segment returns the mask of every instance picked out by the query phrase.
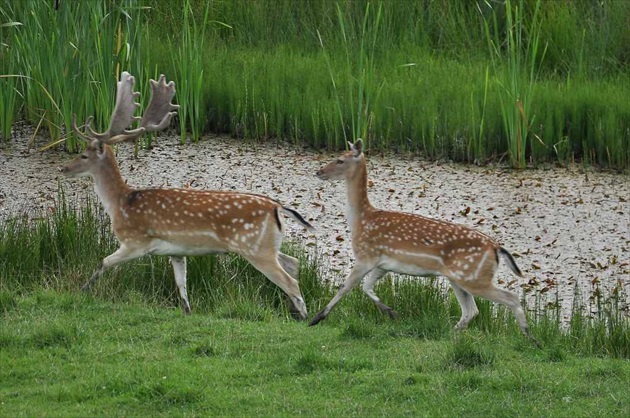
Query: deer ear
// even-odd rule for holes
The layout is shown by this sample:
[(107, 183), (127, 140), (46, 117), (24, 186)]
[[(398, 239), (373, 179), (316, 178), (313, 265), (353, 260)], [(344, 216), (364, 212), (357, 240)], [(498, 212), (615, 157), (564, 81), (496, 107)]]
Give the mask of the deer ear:
[(363, 142), (361, 138), (358, 138), (354, 144), (351, 144), (351, 149), (354, 153), (354, 156), (357, 157), (361, 155), (363, 151)]

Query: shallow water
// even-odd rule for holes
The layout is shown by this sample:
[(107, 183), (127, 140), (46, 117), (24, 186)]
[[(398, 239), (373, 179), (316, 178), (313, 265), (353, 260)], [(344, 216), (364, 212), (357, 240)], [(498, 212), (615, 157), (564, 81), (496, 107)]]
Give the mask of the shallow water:
[[(566, 320), (570, 315), (576, 287), (585, 305), (598, 287), (606, 296), (615, 286), (624, 289), (624, 309), (628, 312), (630, 288), (630, 176), (581, 168), (544, 168), (516, 171), (497, 166), (480, 167), (448, 163), (429, 162), (410, 155), (368, 155), (369, 197), (374, 207), (416, 213), (472, 226), (493, 237), (514, 255), (526, 278), (518, 280), (502, 261), (497, 277), (502, 286), (525, 293), (529, 306), (560, 301), (562, 317)], [(133, 157), (133, 144), (124, 144), (118, 148), (118, 158), (122, 174), (133, 187), (183, 187), (237, 190), (266, 194), (297, 210), (316, 227), (315, 233), (308, 233), (292, 220), (285, 221), (290, 239), (302, 241), (313, 254), (318, 253), (326, 279), (341, 281), (352, 265), (353, 261), (345, 215), (345, 184), (320, 181), (313, 175), (319, 168), (336, 157), (336, 153), (321, 153), (281, 144), (254, 144), (224, 137), (209, 137), (197, 144), (179, 145), (178, 137), (157, 138), (154, 148), (140, 151), (137, 159)], [(26, 145), (33, 134), (29, 126), (18, 126), (13, 142), (0, 146), (0, 220), (22, 211), (38, 216), (52, 207), (60, 183), (70, 200), (81, 201), (93, 193), (90, 179), (65, 179), (57, 169), (72, 156), (56, 151), (38, 152)], [(45, 139), (36, 139), (41, 146)]]

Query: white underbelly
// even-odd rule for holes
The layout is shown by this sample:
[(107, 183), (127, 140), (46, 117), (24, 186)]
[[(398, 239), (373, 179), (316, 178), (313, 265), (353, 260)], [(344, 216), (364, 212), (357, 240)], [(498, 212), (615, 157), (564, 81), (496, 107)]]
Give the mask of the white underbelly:
[(382, 261), (378, 265), (379, 268), (396, 273), (414, 276), (439, 276), (443, 274), (433, 269), (428, 269), (422, 266), (411, 264), (404, 263), (398, 260), (393, 259), (389, 257), (384, 257)]
[(149, 245), (149, 253), (157, 255), (190, 256), (229, 252), (231, 249), (228, 243), (221, 241), (215, 233), (211, 231), (181, 232), (170, 231), (166, 232), (158, 231), (159, 236), (153, 238)]
[(160, 255), (185, 256), (193, 256), (227, 252), (225, 248), (202, 246), (187, 246), (179, 243), (156, 239), (151, 244), (149, 254)]

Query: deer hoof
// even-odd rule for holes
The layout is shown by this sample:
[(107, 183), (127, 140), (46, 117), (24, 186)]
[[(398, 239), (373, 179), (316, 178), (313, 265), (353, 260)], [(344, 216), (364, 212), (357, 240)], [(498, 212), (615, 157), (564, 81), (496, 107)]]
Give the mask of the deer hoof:
[(324, 312), (319, 312), (319, 313), (315, 315), (311, 321), (310, 320), (309, 326), (313, 326), (316, 325), (324, 319), (326, 318), (326, 315), (322, 313)]
[(396, 311), (391, 308), (389, 308), (386, 312), (390, 318), (390, 319), (394, 320), (398, 319), (399, 315)]

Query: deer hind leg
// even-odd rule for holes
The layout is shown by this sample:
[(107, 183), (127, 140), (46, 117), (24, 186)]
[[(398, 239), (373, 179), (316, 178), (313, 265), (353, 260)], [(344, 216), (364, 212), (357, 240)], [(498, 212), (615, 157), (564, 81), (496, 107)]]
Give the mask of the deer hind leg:
[(89, 291), (91, 288), (101, 276), (104, 271), (121, 263), (126, 261), (140, 257), (147, 253), (142, 249), (138, 249), (130, 248), (122, 244), (115, 252), (105, 258), (97, 269), (86, 283), (82, 286), (81, 290), (85, 292)]
[(276, 256), (266, 257), (268, 256), (258, 256), (254, 257), (245, 255), (244, 256), (251, 264), (268, 278), (272, 282), (281, 288), (289, 297), (293, 305), (293, 313), (301, 319), (306, 319), (308, 315), (307, 309), (297, 281), (282, 268)]
[(495, 257), (488, 257), (485, 263), (480, 266), (472, 280), (468, 282), (459, 282), (460, 286), (470, 287), (465, 290), (473, 294), (508, 307), (514, 314), (521, 330), (523, 334), (531, 340), (536, 346), (540, 347), (538, 341), (532, 336), (527, 323), (526, 317), (517, 294), (507, 290), (496, 287), (493, 281), (498, 264)]
[(451, 281), (451, 285), (462, 310), (462, 315), (458, 323), (456, 324), (455, 329), (457, 331), (465, 329), (468, 325), (472, 319), (473, 319), (477, 316), (479, 312), (475, 302), (474, 297), (470, 293), (458, 286), (455, 282)]
[(384, 275), (388, 272), (387, 271), (379, 268), (375, 268), (375, 269), (368, 273), (363, 283), (362, 288), (364, 292), (376, 305), (380, 310), (383, 314), (388, 314), (391, 319), (396, 319), (398, 315), (396, 311), (390, 307), (384, 304), (380, 299), (375, 293), (373, 289), (374, 284)]
[(187, 292), (186, 281), (187, 274), (186, 269), (186, 257), (181, 257), (171, 256), (170, 259), (173, 269), (176, 283), (178, 287), (181, 299), (182, 299), (184, 313), (188, 316), (191, 312), (191, 310)]
[(281, 266), (289, 275), (295, 279), (298, 279), (299, 275), (299, 260), (293, 257), (282, 253), (278, 253), (278, 261)]
[(360, 264), (356, 264), (353, 268), (341, 287), (338, 292), (322, 311), (316, 314), (309, 324), (309, 326), (314, 326), (327, 317), (330, 312), (343, 296), (347, 293), (368, 273), (372, 270), (372, 266), (368, 266)]
[(540, 347), (539, 343), (532, 335), (529, 329), (526, 318), (519, 299), (518, 295), (510, 291), (504, 289), (498, 288), (493, 285), (492, 287), (486, 290), (480, 295), (496, 303), (499, 303), (504, 305), (511, 309), (515, 316), (523, 334), (531, 340), (536, 346)]

